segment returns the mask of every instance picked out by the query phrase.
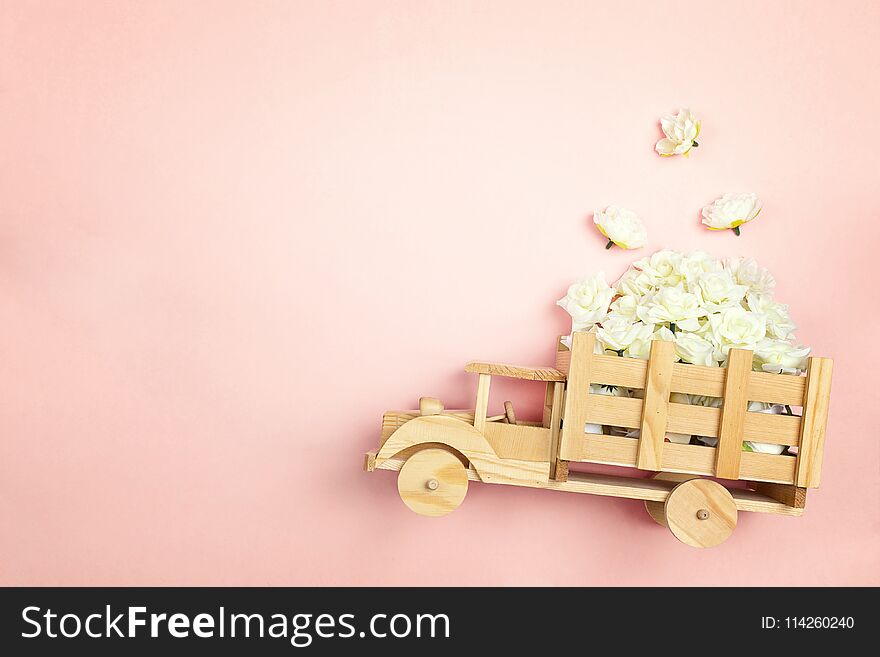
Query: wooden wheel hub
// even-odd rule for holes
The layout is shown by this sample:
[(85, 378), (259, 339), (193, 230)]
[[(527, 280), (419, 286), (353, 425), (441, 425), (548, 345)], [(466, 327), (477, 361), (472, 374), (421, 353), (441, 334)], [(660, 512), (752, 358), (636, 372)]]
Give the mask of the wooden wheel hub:
[(713, 547), (723, 542), (731, 535), (737, 524), (737, 507), (732, 495), (725, 487), (712, 480), (698, 478), (682, 482), (671, 491), (664, 505), (666, 523), (673, 535), (681, 541), (694, 547)]
[(417, 452), (408, 458), (402, 467), (398, 476), (398, 488), (401, 499), (413, 511), (421, 515), (432, 516), (442, 516), (448, 514), (459, 506), (466, 496), (468, 485), (467, 471), (459, 458), (452, 453), (443, 449), (429, 448)]

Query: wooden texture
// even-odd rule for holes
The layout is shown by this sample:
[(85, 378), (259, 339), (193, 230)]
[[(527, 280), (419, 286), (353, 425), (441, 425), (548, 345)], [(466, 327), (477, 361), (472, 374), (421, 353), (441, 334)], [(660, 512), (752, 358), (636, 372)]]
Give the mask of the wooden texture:
[(564, 336), (560, 336), (557, 340), (555, 360), (555, 368), (568, 376), (571, 357), (571, 351), (562, 341)]
[(751, 487), (758, 493), (769, 497), (789, 506), (800, 509), (804, 509), (806, 505), (807, 489), (799, 486), (761, 482), (750, 482)]
[[(645, 500), (644, 503), (646, 510), (651, 518), (658, 524), (664, 527), (668, 527), (666, 520), (665, 507), (664, 502)], [(652, 475), (652, 479), (659, 480), (676, 484), (695, 478), (696, 475), (677, 473), (658, 472)]]
[[(383, 416), (379, 447), (383, 446), (388, 437), (407, 422), (421, 415), (420, 410), (402, 410), (400, 411), (387, 411)], [(470, 424), (473, 424), (474, 418), (474, 410), (444, 410), (442, 415), (459, 418)]]
[(401, 468), (398, 477), (398, 489), (401, 499), (412, 511), (425, 516), (443, 516), (458, 508), (466, 496), (468, 485), (468, 474), (466, 468), (455, 456), (444, 450), (429, 448), (418, 451), (407, 459)]
[[(606, 435), (584, 434), (580, 441), (572, 438), (569, 447), (569, 456), (566, 460), (633, 467), (637, 466), (638, 441), (631, 438)], [(663, 471), (713, 476), (715, 468), (715, 450), (711, 447), (670, 443), (665, 443), (661, 463)], [(796, 458), (789, 455), (777, 455), (743, 452), (740, 469), (742, 479), (790, 484), (794, 482)]]
[(428, 397), (421, 397), (419, 400), (419, 415), (440, 415), (444, 410), (444, 406), (439, 399)]
[[(567, 481), (549, 481), (544, 485), (536, 485), (532, 487), (557, 491), (661, 502), (665, 501), (677, 482), (590, 473), (570, 472)], [(738, 511), (758, 512), (792, 516), (799, 516), (803, 514), (803, 509), (793, 508), (752, 490), (731, 489), (730, 492), (736, 502)], [(403, 466), (405, 459), (395, 457), (388, 459), (377, 465), (377, 469), (395, 471)], [(467, 470), (469, 480), (480, 482), (481, 478), (474, 468), (470, 466)]]
[(730, 349), (728, 356), (728, 363), (725, 369), (726, 375), (723, 394), (723, 403), (718, 434), (718, 443), (716, 447), (716, 476), (720, 478), (739, 479), (740, 465), (748, 404), (748, 390), (749, 376), (752, 366), (752, 350)]
[(551, 478), (556, 479), (557, 477), (559, 446), (561, 429), (564, 388), (564, 383), (560, 382), (556, 382), (552, 384), (553, 388), (553, 392), (551, 404), (551, 414), (549, 422), (550, 436), (550, 457), (551, 461), (550, 474)]
[[(806, 382), (805, 377), (757, 372), (750, 372), (748, 379), (748, 400), (759, 401), (797, 406), (803, 406)], [(643, 388), (648, 364), (646, 360), (603, 355), (592, 355), (592, 383), (620, 386), (630, 388)], [(724, 388), (725, 368), (709, 367), (680, 363), (674, 363), (670, 391), (688, 394), (722, 397)], [(566, 372), (570, 353), (560, 342), (557, 358), (556, 369)]]
[(573, 446), (577, 449), (578, 444), (582, 441), (586, 424), (588, 420), (590, 405), (597, 396), (589, 394), (589, 387), (592, 379), (591, 364), (594, 356), (593, 352), (595, 345), (595, 335), (587, 332), (575, 332), (572, 336), (572, 360), (569, 369), (561, 440), (560, 459), (565, 460), (574, 460), (569, 455), (569, 451)]
[(475, 361), (468, 363), (465, 367), (465, 372), (493, 375), (535, 381), (556, 382), (565, 380), (565, 374), (554, 368), (540, 368), (497, 363)]
[(503, 406), (505, 411), (504, 415), (506, 421), (510, 424), (517, 424), (516, 415), (511, 401), (504, 401)]
[(556, 458), (552, 468), (553, 472), (552, 475), (552, 479), (558, 482), (564, 482), (568, 480), (570, 471), (569, 468), (569, 462)]
[(667, 425), (672, 368), (675, 355), (675, 343), (655, 339), (651, 345), (650, 354), (644, 386), (645, 393), (642, 407), (637, 465), (640, 469), (657, 471), (661, 469), (661, 460)]
[[(397, 429), (385, 442), (377, 454), (375, 466), (380, 467), (383, 461), (413, 447), (429, 443), (436, 443), (450, 447), (469, 461), (484, 482), (517, 485), (534, 486), (546, 483), (549, 477), (550, 464), (548, 460), (540, 461), (529, 461), (519, 458), (501, 459), (485, 436), (463, 420), (445, 415), (416, 417)], [(519, 429), (522, 425), (500, 425), (513, 430)], [(537, 428), (543, 432), (549, 437), (549, 429)]]
[(496, 422), (487, 424), (484, 431), (484, 435), (499, 458), (505, 459), (509, 458), (530, 461), (537, 461), (550, 462), (552, 453), (551, 443), (552, 433), (549, 428), (527, 426)]
[[(547, 382), (545, 391), (542, 418), (542, 426), (549, 428), (551, 425), (551, 417), (553, 406), (553, 402), (554, 388), (556, 384), (555, 382)], [(563, 387), (564, 390), (564, 383), (559, 382)]]
[[(634, 398), (616, 397), (591, 393), (585, 422), (630, 428), (640, 428), (642, 415), (642, 400)], [(744, 420), (744, 439), (774, 444), (798, 445), (800, 432), (800, 417), (748, 412)], [(710, 437), (718, 437), (722, 409), (670, 402), (668, 406), (667, 431), (677, 433), (700, 435)]]
[(488, 408), (491, 376), (487, 374), (481, 373), (478, 378), (478, 387), (476, 397), (474, 424), (475, 429), (481, 433), (485, 430), (487, 412)]
[(807, 380), (799, 446), (796, 484), (801, 487), (815, 488), (820, 485), (825, 433), (829, 405), (833, 360), (825, 358), (811, 357), (808, 362)]
[(713, 547), (725, 541), (731, 535), (737, 524), (737, 505), (730, 491), (717, 482), (706, 479), (692, 479), (677, 485), (665, 499), (665, 508), (666, 524), (675, 537), (687, 545), (700, 548)]

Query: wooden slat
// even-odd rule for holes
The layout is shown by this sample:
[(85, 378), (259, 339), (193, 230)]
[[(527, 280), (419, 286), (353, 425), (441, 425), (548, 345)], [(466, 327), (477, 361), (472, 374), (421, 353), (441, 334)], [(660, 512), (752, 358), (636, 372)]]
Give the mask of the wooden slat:
[(549, 429), (518, 424), (514, 425), (500, 422), (486, 423), (483, 433), (498, 457), (505, 459), (518, 459), (526, 461), (534, 461), (551, 462), (551, 433)]
[(684, 394), (701, 395), (712, 397), (721, 397), (723, 393), (724, 371), (718, 367), (707, 367), (681, 363), (677, 363), (674, 367), (672, 386), (673, 391)]
[(802, 376), (775, 374), (764, 372), (750, 372), (748, 394), (749, 401), (757, 401), (794, 406), (802, 406), (804, 398), (806, 383), (806, 378)]
[(553, 382), (549, 382), (546, 384), (545, 395), (542, 417), (542, 426), (549, 428), (552, 411), (552, 405), (554, 386), (557, 385)]
[(648, 361), (640, 359), (603, 355), (594, 355), (591, 376), (591, 383), (619, 386), (627, 388), (643, 388), (645, 384)]
[[(630, 438), (604, 435), (585, 434), (579, 449), (573, 445), (570, 451), (578, 457), (569, 460), (577, 461), (633, 467), (637, 465), (638, 441)], [(715, 464), (715, 449), (711, 447), (670, 443), (665, 443), (662, 457), (662, 471), (714, 476)], [(740, 473), (742, 479), (790, 484), (794, 482), (796, 458), (792, 456), (744, 452), (741, 458)]]
[(763, 482), (750, 482), (756, 492), (776, 500), (777, 501), (795, 508), (804, 509), (806, 505), (807, 489), (793, 485), (780, 484)]
[(572, 357), (569, 370), (561, 441), (560, 456), (561, 460), (573, 460), (568, 454), (569, 449), (572, 445), (576, 454), (582, 441), (590, 405), (595, 396), (588, 393), (591, 377), (591, 369), (595, 344), (595, 335), (587, 332), (575, 332), (572, 336)]
[(489, 397), (489, 393), (491, 380), (491, 376), (487, 374), (479, 374), (478, 387), (476, 398), (476, 406), (475, 411), (474, 426), (478, 431), (483, 432), (485, 428)]
[[(800, 406), (804, 403), (805, 377), (759, 372), (750, 372), (748, 378), (748, 400)], [(722, 398), (725, 379), (725, 368), (699, 366), (681, 363), (676, 363), (673, 367), (671, 386), (672, 392)], [(620, 386), (628, 388), (642, 388), (644, 384), (648, 361), (637, 359), (603, 355), (594, 355), (592, 370), (592, 383)]]
[[(799, 445), (800, 425), (800, 417), (752, 412), (747, 412), (744, 421), (744, 440), (791, 446)], [(687, 404), (669, 403), (668, 410), (667, 431), (677, 433), (714, 437), (718, 437), (722, 409)], [(643, 401), (638, 399), (591, 394), (587, 422), (629, 428), (640, 428)]]
[(797, 486), (815, 489), (820, 484), (822, 459), (829, 402), (833, 361), (827, 358), (811, 357), (808, 362), (806, 389), (797, 462)]
[(571, 350), (561, 341), (564, 336), (560, 336), (557, 340), (555, 362), (555, 369), (559, 370), (567, 375), (569, 370), (571, 355)]
[(673, 361), (675, 357), (675, 345), (671, 342), (656, 340), (651, 343), (650, 355), (644, 387), (645, 393), (642, 409), (637, 465), (639, 469), (659, 471), (661, 467), (661, 460), (666, 431)]
[(716, 450), (716, 476), (720, 478), (738, 479), (744, 437), (745, 421), (748, 405), (748, 379), (752, 366), (752, 350), (730, 349), (728, 356), (728, 360), (721, 413), (721, 417)]
[(465, 367), (465, 372), (493, 375), (535, 381), (564, 381), (566, 377), (564, 373), (554, 368), (540, 368), (488, 362), (475, 361), (467, 364)]
[(549, 424), (551, 438), (550, 457), (551, 461), (550, 476), (553, 479), (557, 478), (557, 473), (559, 453), (559, 444), (561, 428), (562, 414), (562, 405), (564, 390), (564, 383), (560, 382), (552, 383), (553, 393), (552, 391), (551, 410)]

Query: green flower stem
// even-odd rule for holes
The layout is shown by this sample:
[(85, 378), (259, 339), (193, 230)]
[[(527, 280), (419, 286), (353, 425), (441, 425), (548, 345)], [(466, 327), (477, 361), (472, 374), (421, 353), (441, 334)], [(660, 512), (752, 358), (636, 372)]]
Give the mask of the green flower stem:
[(736, 236), (740, 236), (741, 232), (740, 231), (740, 226), (737, 226), (732, 229), (733, 231)]
[(674, 322), (670, 322), (670, 331), (674, 334), (676, 333), (677, 329), (677, 327), (675, 323)]
[(609, 239), (605, 247), (606, 250), (611, 249), (614, 245), (615, 243), (610, 239)]

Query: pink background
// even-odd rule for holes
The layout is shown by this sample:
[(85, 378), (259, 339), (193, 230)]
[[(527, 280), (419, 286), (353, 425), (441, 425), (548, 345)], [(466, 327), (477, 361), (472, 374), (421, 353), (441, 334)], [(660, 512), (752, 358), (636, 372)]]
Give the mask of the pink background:
[[(878, 229), (879, 5), (875, 2), (287, 2), (5, 2), (0, 9), (0, 489), (0, 583), (18, 584), (880, 584), (880, 478), (877, 419)], [(823, 483), (801, 520), (745, 513), (732, 539), (714, 550), (692, 550), (655, 525), (636, 501), (473, 484), (463, 508), (439, 521), (412, 515), (397, 498), (394, 474), (361, 472), (363, 451), (376, 447), (382, 411), (413, 406), (421, 393), (439, 396), (451, 407), (471, 406), (476, 382), (461, 369), (472, 357), (549, 365), (555, 336), (569, 326), (554, 302), (573, 279), (602, 269), (615, 279), (631, 260), (663, 246), (754, 256), (774, 272), (805, 343), (837, 361)], [(607, 251), (587, 220), (592, 210), (610, 204), (627, 206), (645, 217), (651, 244), (640, 252)], [(699, 227), (699, 208), (727, 191), (757, 191), (766, 209), (738, 238)], [(704, 120), (700, 146), (690, 158), (661, 159), (653, 152), (659, 116), (687, 104)], [(496, 385), (493, 407), (510, 397), (524, 415), (538, 415), (537, 385)]]

